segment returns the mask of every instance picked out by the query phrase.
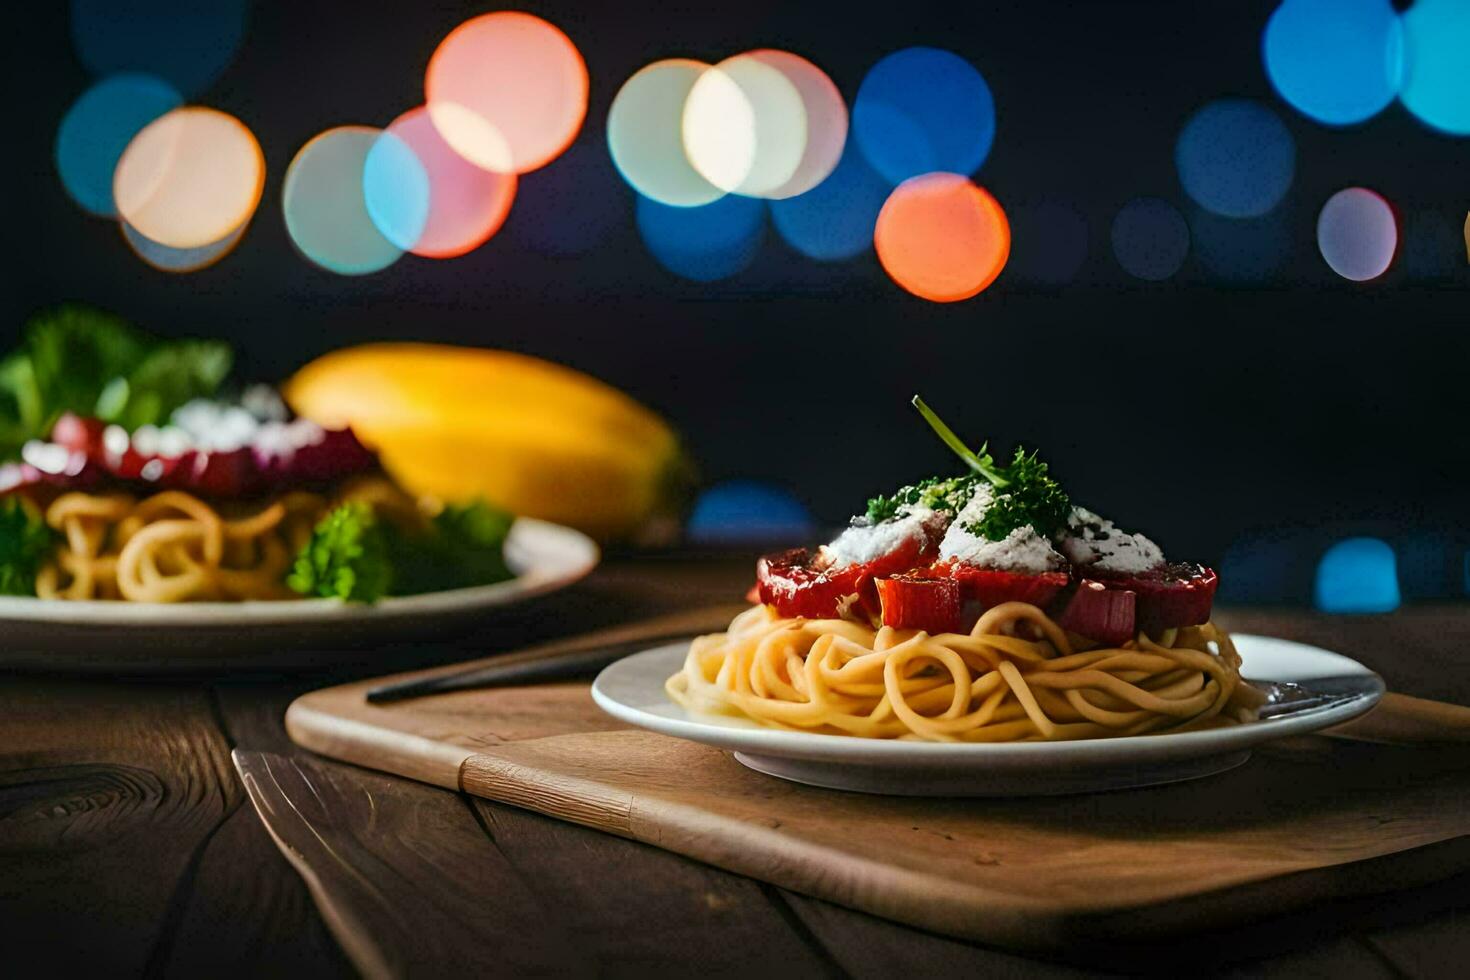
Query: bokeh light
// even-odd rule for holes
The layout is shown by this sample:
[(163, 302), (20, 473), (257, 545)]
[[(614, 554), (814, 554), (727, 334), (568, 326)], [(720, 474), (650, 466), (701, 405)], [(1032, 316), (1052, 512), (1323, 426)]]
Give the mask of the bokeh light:
[(971, 175), (982, 165), (993, 143), (996, 122), (993, 95), (981, 74), (968, 62), (951, 52), (929, 47), (912, 47), (890, 54), (873, 66), (860, 86), (852, 114), (853, 136), (874, 168), (894, 185), (917, 175), (940, 171)]
[(1003, 269), (1010, 251), (1011, 234), (1004, 211), (991, 195), (961, 174), (937, 173), (913, 177), (896, 187), (880, 211), (874, 234), (874, 244), (881, 264), (892, 279), (912, 294), (936, 302), (954, 302), (972, 297), (990, 285)]
[(467, 160), (489, 171), (523, 173), (545, 166), (572, 143), (585, 120), (588, 98), (588, 73), (581, 54), (565, 33), (545, 20), (524, 12), (502, 11), (480, 15), (460, 25), (441, 42), (431, 58), (426, 74), (426, 99), (431, 118), (446, 142)]
[(369, 214), (364, 193), (364, 169), (370, 154), (378, 143), (381, 131), (365, 126), (346, 126), (327, 130), (306, 143), (288, 166), (284, 183), (282, 202), (286, 227), (293, 243), (307, 259), (327, 270), (344, 275), (363, 275), (384, 269), (402, 256), (404, 249), (385, 236)]
[[(375, 138), (360, 166), (362, 202), (368, 216), (379, 232), (399, 250), (408, 251), (419, 245), (428, 222), (431, 194), (428, 173), (418, 156), (401, 138), (390, 132), (374, 130)], [(345, 157), (355, 154), (356, 139), (350, 141), (355, 149), (348, 152), (344, 138), (342, 172), (350, 175), (352, 165)], [(354, 204), (355, 200), (348, 194), (343, 201), (344, 208)], [(352, 220), (356, 222), (357, 212), (352, 210)]]
[(1461, 264), (1460, 258), (1463, 253), (1462, 243), (1456, 229), (1444, 215), (1438, 212), (1421, 210), (1409, 217), (1403, 230), (1402, 265), (1408, 275), (1419, 280), (1436, 280), (1452, 277)]
[(1194, 208), (1188, 218), (1192, 249), (1203, 267), (1213, 278), (1230, 283), (1252, 283), (1268, 280), (1283, 269), (1291, 257), (1292, 247), (1291, 229), (1285, 209), (1277, 209), (1266, 215), (1254, 218), (1229, 218)]
[(886, 180), (874, 170), (853, 141), (849, 140), (836, 167), (828, 177), (814, 188), (799, 196), (769, 202), (772, 220), (780, 236), (797, 251), (818, 261), (836, 261), (851, 258), (871, 248), (877, 218), (892, 188)]
[(774, 200), (786, 199), (806, 193), (819, 185), (832, 173), (842, 156), (847, 140), (849, 121), (848, 111), (840, 92), (829, 76), (809, 60), (789, 52), (772, 49), (761, 49), (748, 53), (750, 57), (781, 72), (794, 87), (799, 95), (805, 112), (805, 146), (798, 165), (789, 180), (764, 196)]
[(699, 207), (677, 207), (640, 196), (637, 204), (636, 217), (639, 232), (648, 250), (661, 265), (678, 276), (699, 282), (711, 282), (731, 277), (747, 268), (757, 255), (764, 235), (766, 205), (762, 200), (737, 195), (730, 195)]
[(1354, 281), (1367, 281), (1382, 275), (1391, 265), (1398, 243), (1397, 223), (1392, 208), (1382, 196), (1366, 188), (1354, 187), (1339, 191), (1328, 200), (1320, 212), (1317, 224), (1317, 238), (1320, 251), (1327, 263), (1339, 276)]
[(806, 114), (800, 93), (783, 72), (746, 54), (724, 60), (699, 76), (688, 94), (682, 118), (683, 144), (688, 161), (704, 178), (723, 191), (763, 197), (792, 180), (806, 147)]
[(1295, 171), (1296, 145), (1282, 120), (1266, 106), (1252, 100), (1232, 98), (1215, 100), (1203, 106), (1187, 120), (1176, 142), (1175, 160), (1180, 180), (1187, 194), (1204, 209), (1231, 218), (1257, 217), (1270, 211), (1283, 199), (1291, 185)]
[(732, 480), (709, 487), (696, 500), (686, 524), (687, 537), (693, 542), (708, 544), (730, 544), (744, 542), (801, 541), (815, 531), (815, 522), (807, 509), (789, 490), (773, 484), (751, 480)]
[(584, 254), (609, 240), (622, 228), (631, 224), (632, 196), (620, 180), (600, 142), (585, 139), (575, 144), (553, 163), (525, 179), (505, 232), (535, 251), (550, 256), (572, 256)]
[(1346, 539), (1335, 544), (1324, 554), (1318, 565), (1315, 582), (1315, 603), (1318, 609), (1331, 613), (1385, 613), (1396, 609), (1401, 602), (1395, 555), (1390, 544), (1377, 538), (1361, 537)]
[(1328, 125), (1348, 125), (1365, 121), (1386, 107), (1399, 91), (1402, 74), (1403, 36), (1399, 17), (1388, 0), (1284, 0), (1269, 19), (1262, 39), (1262, 53), (1267, 75), (1282, 98), (1303, 114)]
[(1470, 4), (1460, 0), (1417, 0), (1402, 15), (1404, 54), (1404, 66), (1400, 97), (1404, 105), (1426, 124), (1453, 135), (1470, 135)]
[(1015, 280), (1042, 285), (1063, 285), (1075, 279), (1087, 257), (1089, 232), (1085, 218), (1072, 205), (1056, 200), (1044, 200), (1008, 208), (1008, 216), (1012, 232), (1012, 249), (1006, 270), (1007, 281)]
[(1140, 197), (1128, 201), (1114, 218), (1111, 229), (1111, 238), (1114, 254), (1120, 265), (1132, 276), (1148, 281), (1163, 281), (1173, 276), (1183, 264), (1190, 247), (1189, 231), (1183, 216), (1169, 202), (1153, 197)]
[(84, 66), (97, 76), (127, 71), (148, 73), (163, 78), (187, 97), (205, 90), (231, 62), (244, 39), (249, 13), (249, 0), (71, 0), (71, 28), (75, 49)]
[(125, 241), (143, 261), (159, 270), (172, 273), (187, 273), (201, 270), (218, 262), (232, 251), (244, 235), (249, 223), (245, 223), (218, 242), (196, 248), (184, 249), (171, 248), (148, 239), (123, 220), (120, 226)]
[(1229, 545), (1222, 556), (1219, 572), (1219, 589), (1216, 596), (1216, 602), (1235, 604), (1271, 604), (1294, 603), (1311, 603), (1316, 561), (1320, 546), (1306, 529), (1290, 527), (1246, 534)]
[(1443, 534), (1426, 529), (1417, 529), (1395, 539), (1392, 543), (1396, 558), (1398, 578), (1401, 597), (1406, 600), (1434, 600), (1458, 598), (1462, 590), (1462, 563), (1458, 545)]
[[(517, 182), (515, 174), (485, 170), (468, 161), (451, 147), (435, 127), (426, 107), (420, 106), (401, 115), (386, 128), (386, 132), (400, 140), (417, 158), (428, 178), (429, 198), (426, 220), (417, 241), (409, 250), (418, 255), (433, 258), (456, 257), (477, 248), (495, 234), (505, 221), (515, 197)], [(376, 197), (383, 185), (375, 183), (369, 187)]]
[(182, 97), (171, 84), (155, 76), (137, 73), (122, 73), (103, 79), (85, 91), (72, 105), (63, 118), (57, 133), (55, 155), (58, 173), (67, 192), (83, 209), (95, 215), (113, 217), (117, 214), (113, 196), (113, 179), (117, 162), (135, 135), (150, 123), (182, 104)]
[(607, 121), (607, 138), (612, 159), (623, 177), (641, 196), (666, 205), (691, 208), (711, 203), (726, 193), (707, 180), (690, 163), (685, 152), (682, 128), (686, 101), (696, 82), (711, 66), (691, 59), (669, 59), (645, 66), (627, 80), (614, 98)]
[(171, 111), (144, 127), (127, 146), (114, 171), (113, 194), (118, 214), (147, 239), (173, 249), (193, 249), (218, 243), (249, 220), (260, 200), (265, 177), (264, 158), (254, 135), (235, 117), (213, 109), (191, 106)]

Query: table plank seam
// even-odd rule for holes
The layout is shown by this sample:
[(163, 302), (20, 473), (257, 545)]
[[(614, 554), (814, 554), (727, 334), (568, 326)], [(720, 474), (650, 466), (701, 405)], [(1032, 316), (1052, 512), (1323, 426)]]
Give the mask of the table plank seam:
[(206, 851), (229, 819), (245, 802), (242, 798), (228, 809), (192, 851), (183, 872), (169, 897), (159, 931), (141, 970), (142, 976), (162, 976), (171, 957), (184, 916), (194, 895), (197, 875)]
[(1374, 942), (1371, 937), (1358, 932), (1354, 932), (1349, 935), (1351, 940), (1362, 947), (1377, 961), (1394, 976), (1406, 980), (1411, 980), (1412, 974), (1407, 971)]
[(768, 883), (757, 881), (759, 889), (788, 927), (824, 965), (829, 976), (847, 978), (853, 976), (842, 965), (833, 952), (791, 905), (782, 889)]
[[(232, 765), (227, 774), (221, 774), (223, 787), (227, 779), (240, 789), (232, 806), (227, 806), (220, 817), (194, 848), (182, 873), (169, 898), (159, 932), (144, 962), (142, 974), (146, 976), (162, 976), (172, 955), (185, 914), (195, 893), (198, 872), (206, 852), (222, 829), (239, 808), (249, 801), (244, 786)], [(235, 740), (226, 721), (216, 687), (210, 684), (203, 699), (220, 735), (227, 747), (226, 759), (235, 747)]]

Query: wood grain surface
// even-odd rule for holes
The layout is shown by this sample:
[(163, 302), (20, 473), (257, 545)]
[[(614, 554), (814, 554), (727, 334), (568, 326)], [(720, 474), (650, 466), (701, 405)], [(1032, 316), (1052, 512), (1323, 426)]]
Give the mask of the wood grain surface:
[[(829, 976), (1097, 976), (1102, 970), (1260, 977), (1461, 977), (1470, 958), (1470, 875), (1405, 890), (1324, 902), (1222, 932), (1193, 931), (1107, 956), (1065, 949), (1042, 959), (915, 929), (738, 876), (660, 849), (519, 809), (313, 756), (289, 742), (281, 722), (287, 704), (309, 689), (406, 667), (475, 657), (728, 599), (749, 584), (749, 558), (672, 554), (612, 559), (582, 588), (477, 628), (451, 646), (370, 648), (356, 666), (300, 677), (150, 681), (0, 676), (0, 932), (6, 976), (59, 976), (308, 977), (321, 980), (354, 974), (305, 884), (262, 825), (229, 763), (230, 749), (289, 758), (308, 772), (320, 768), (343, 792), (369, 793), (382, 819), (403, 828), (430, 797), (455, 802), (470, 819), (435, 823), (435, 834), (462, 838), (425, 846), (453, 851), (488, 842), (504, 859), (504, 870), (423, 901), (423, 878), (384, 872), (371, 880), (400, 914), (399, 948), (382, 952), (433, 976), (455, 976), (462, 952), (439, 945), (434, 921), (446, 901), (462, 906), (451, 914), (485, 948), (501, 941), (496, 916), (527, 924), (518, 949), (550, 948), (541, 964), (515, 963), (533, 975), (562, 969), (567, 947), (579, 956), (572, 975)], [(1297, 638), (1351, 654), (1386, 674), (1398, 690), (1423, 697), (1470, 702), (1470, 610), (1427, 607), (1380, 617), (1330, 617), (1286, 609), (1234, 614), (1233, 627)], [(141, 783), (165, 801), (139, 807), (137, 790), (118, 791), (117, 768), (152, 774)], [(529, 893), (542, 913), (529, 923), (518, 911)], [(281, 780), (294, 795), (311, 793), (302, 781)], [(487, 975), (513, 975), (502, 963)]]
[[(572, 683), (458, 692), (397, 704), (371, 705), (362, 696), (372, 680), (306, 694), (286, 715), (292, 739), (317, 752), (506, 803), (674, 851), (732, 871), (926, 929), (1018, 948), (1047, 949), (1133, 945), (1196, 928), (1222, 929), (1317, 902), (1414, 886), (1470, 866), (1470, 760), (1461, 748), (1400, 748), (1311, 737), (1267, 746), (1246, 767), (1211, 779), (1127, 792), (1029, 800), (942, 801), (881, 798), (805, 787), (752, 773), (720, 750), (621, 726), (594, 707), (585, 684)], [(709, 612), (716, 627), (728, 610)]]

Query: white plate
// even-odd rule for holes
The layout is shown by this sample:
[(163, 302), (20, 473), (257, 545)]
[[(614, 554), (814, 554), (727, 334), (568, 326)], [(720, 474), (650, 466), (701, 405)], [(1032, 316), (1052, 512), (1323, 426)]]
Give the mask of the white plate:
[(570, 585), (592, 571), (599, 559), (598, 545), (579, 531), (536, 519), (518, 518), (506, 541), (506, 561), (517, 577), (497, 584), (411, 596), (387, 598), (369, 606), (328, 599), (161, 604), (114, 601), (48, 601), (25, 597), (0, 596), (0, 667), (55, 670), (86, 669), (164, 670), (230, 667), (277, 667), (330, 661), (332, 652), (435, 633), (486, 610), (513, 605)]
[(977, 796), (1046, 795), (1133, 787), (1185, 780), (1227, 770), (1245, 762), (1253, 745), (1341, 724), (1369, 710), (1380, 699), (1384, 686), (1374, 673), (1352, 659), (1305, 644), (1254, 635), (1233, 636), (1244, 663), (1243, 674), (1254, 679), (1308, 683), (1314, 678), (1365, 677), (1372, 691), (1342, 703), (1272, 719), (1216, 729), (1078, 741), (975, 744), (885, 740), (771, 729), (739, 717), (689, 712), (669, 700), (662, 685), (681, 668), (689, 645), (682, 643), (652, 649), (611, 664), (596, 678), (591, 691), (598, 706), (622, 721), (654, 731), (732, 750), (743, 765), (768, 774), (817, 786), (883, 794)]

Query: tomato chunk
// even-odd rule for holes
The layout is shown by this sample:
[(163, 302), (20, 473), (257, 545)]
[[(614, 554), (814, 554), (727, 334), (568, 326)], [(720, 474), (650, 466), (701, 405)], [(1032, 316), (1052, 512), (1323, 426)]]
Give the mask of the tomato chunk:
[(1072, 594), (1064, 600), (1059, 614), (1055, 616), (1057, 623), (1067, 630), (1104, 644), (1121, 644), (1136, 638), (1136, 594), (1132, 591), (1108, 587), (1104, 582), (1084, 578)]
[(1137, 628), (1155, 640), (1164, 630), (1201, 624), (1209, 620), (1219, 577), (1212, 569), (1195, 563), (1169, 563), (1143, 573), (1127, 576), (1109, 576), (1103, 580), (1110, 588), (1131, 591), (1137, 594)]
[(1033, 574), (982, 568), (962, 561), (943, 566), (937, 566), (936, 570), (954, 579), (960, 586), (963, 599), (978, 603), (983, 609), (1011, 601), (1026, 602), (1044, 609), (1069, 583), (1069, 575), (1062, 571)]
[(959, 584), (953, 578), (936, 578), (902, 575), (877, 580), (876, 585), (881, 607), (883, 625), (896, 628), (922, 630), (932, 634), (953, 632), (961, 630), (963, 601)]

